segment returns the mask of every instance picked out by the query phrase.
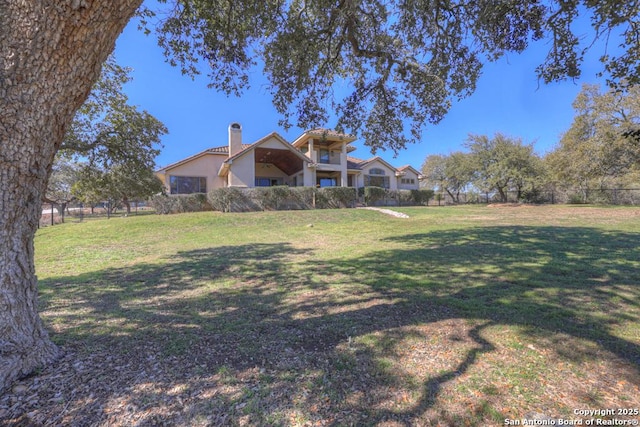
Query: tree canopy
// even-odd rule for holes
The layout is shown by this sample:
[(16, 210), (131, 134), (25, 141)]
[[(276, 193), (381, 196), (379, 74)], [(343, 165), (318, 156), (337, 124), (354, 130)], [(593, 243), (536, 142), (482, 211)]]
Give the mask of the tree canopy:
[(118, 65), (112, 55), (104, 64), (100, 78), (93, 87), (87, 99), (77, 112), (61, 144), (59, 156), (88, 162), (92, 166), (98, 166), (107, 170), (114, 165), (127, 164), (131, 167), (153, 169), (155, 165), (155, 158), (160, 152), (160, 138), (168, 132), (165, 125), (145, 110), (140, 111), (136, 106), (130, 104), (122, 86), (131, 80), (129, 68)]
[(572, 125), (563, 135), (558, 145), (547, 157), (547, 161), (554, 177), (557, 181), (566, 185), (573, 185), (583, 189), (590, 187), (601, 188), (608, 184), (620, 185), (626, 176), (640, 171), (640, 142), (636, 135), (637, 130), (640, 126), (640, 86), (630, 87), (626, 93), (614, 90), (603, 91), (596, 85), (584, 85), (573, 104), (576, 113)]
[[(567, 2), (527, 0), (498, 2), (482, 0), (437, 1), (429, 0), (328, 0), (300, 1), (160, 0), (168, 5), (162, 13), (146, 8), (141, 11), (146, 31), (157, 30), (159, 43), (171, 64), (180, 66), (185, 74), (194, 75), (207, 68), (212, 86), (227, 93), (239, 93), (249, 85), (249, 73), (260, 58), (268, 77), (275, 107), (283, 116), (282, 124), (286, 127), (294, 121), (302, 128), (324, 125), (332, 111), (338, 114), (338, 129), (361, 135), (374, 151), (379, 148), (402, 149), (407, 142), (418, 141), (426, 124), (439, 122), (450, 108), (452, 101), (472, 94), (484, 62), (498, 59), (506, 52), (522, 52), (533, 42), (546, 38), (550, 46), (547, 56), (535, 72), (545, 82), (579, 77), (584, 56), (595, 39), (619, 35), (621, 55), (602, 54), (603, 72), (607, 72), (612, 84), (624, 85), (640, 83), (639, 40), (637, 33), (640, 4), (633, 2)], [(575, 29), (578, 16), (590, 14), (593, 31), (589, 40)], [(199, 66), (202, 60), (208, 67)]]
[(426, 179), (425, 182), (426, 186), (436, 188), (440, 191), (446, 191), (455, 203), (460, 202), (460, 194), (472, 183), (475, 173), (474, 165), (470, 154), (462, 152), (454, 152), (447, 156), (441, 155), (431, 155), (426, 158), (422, 168), (422, 172)]
[(75, 183), (79, 180), (80, 176), (81, 165), (75, 162), (66, 159), (60, 158), (53, 166), (51, 175), (49, 179), (47, 188), (43, 200), (49, 203), (60, 205), (60, 213), (64, 222), (64, 212), (67, 204), (74, 200), (75, 196), (72, 190)]
[(109, 200), (113, 206), (122, 201), (129, 211), (131, 200), (143, 199), (162, 191), (162, 184), (153, 174), (155, 158), (159, 153), (161, 135), (167, 134), (167, 127), (146, 111), (140, 111), (135, 105), (130, 105), (122, 86), (131, 80), (130, 69), (117, 64), (112, 55), (104, 64), (100, 78), (93, 87), (87, 99), (76, 114), (70, 128), (66, 134), (55, 162), (46, 195), (55, 203), (68, 202), (74, 198), (90, 204)]
[[(574, 25), (579, 15), (590, 17), (595, 39), (619, 35), (620, 56), (602, 54), (603, 68), (610, 76), (611, 85), (625, 86), (640, 83), (640, 38), (638, 32), (640, 5), (637, 1), (477, 0), (287, 0), (157, 0), (167, 6), (158, 13), (142, 8), (143, 25), (155, 30), (170, 62), (180, 66), (187, 75), (199, 72), (198, 60), (208, 63), (212, 87), (232, 94), (247, 87), (249, 72), (260, 57), (271, 83), (270, 89), (285, 126), (295, 119), (302, 128), (325, 123), (331, 110), (338, 113), (338, 129), (361, 135), (371, 148), (401, 149), (408, 141), (418, 141), (425, 124), (441, 121), (454, 99), (472, 94), (483, 63), (501, 57), (505, 52), (523, 52), (533, 40), (549, 39), (549, 55), (537, 70), (542, 81), (579, 77), (585, 51)], [(48, 3), (0, 0), (0, 206), (0, 332), (0, 389), (60, 355), (38, 316), (33, 241), (41, 211), (41, 203), (56, 155), (73, 120), (74, 114), (86, 99), (120, 32), (140, 7), (143, 0), (68, 0)], [(113, 123), (119, 129), (130, 120), (127, 115), (115, 115)], [(113, 136), (96, 128), (95, 136), (108, 141)], [(97, 139), (80, 137), (72, 143), (90, 144)], [(126, 144), (119, 153), (130, 155), (136, 146)], [(95, 160), (103, 158), (97, 148)]]
[(108, 201), (110, 207), (115, 207), (122, 203), (129, 214), (131, 207), (131, 201), (145, 200), (151, 196), (163, 192), (164, 188), (161, 181), (156, 177), (150, 168), (138, 168), (134, 165), (125, 164), (115, 165), (107, 171), (89, 165), (85, 166), (79, 174), (79, 178), (72, 188), (72, 193), (80, 200), (91, 205), (104, 201)]

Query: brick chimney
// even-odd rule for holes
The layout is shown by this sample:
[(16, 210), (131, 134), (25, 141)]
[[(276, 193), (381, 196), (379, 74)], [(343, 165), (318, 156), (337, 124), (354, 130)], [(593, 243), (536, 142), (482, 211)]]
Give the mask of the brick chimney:
[(229, 145), (229, 157), (233, 156), (241, 151), (242, 151), (242, 128), (240, 124), (235, 122), (230, 124), (228, 129), (229, 137), (228, 143)]

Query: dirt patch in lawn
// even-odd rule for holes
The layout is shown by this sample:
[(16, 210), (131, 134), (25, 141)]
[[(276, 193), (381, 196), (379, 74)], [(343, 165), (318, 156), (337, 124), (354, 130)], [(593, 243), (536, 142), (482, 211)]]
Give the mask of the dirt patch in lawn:
[[(15, 426), (270, 426), (502, 426), (506, 419), (598, 419), (574, 414), (576, 410), (640, 408), (640, 258), (636, 220), (615, 227), (621, 215), (636, 215), (640, 209), (596, 209), (587, 207), (497, 208), (462, 207), (433, 228), (427, 220), (439, 210), (426, 208), (404, 221), (378, 222), (378, 217), (338, 223), (343, 231), (361, 225), (375, 231), (353, 244), (326, 225), (332, 217), (317, 216), (316, 224), (288, 237), (282, 228), (269, 223), (244, 240), (218, 246), (212, 245), (227, 228), (206, 223), (198, 230), (207, 246), (189, 249), (176, 236), (166, 257), (124, 263), (122, 259), (73, 273), (56, 270), (40, 281), (41, 316), (64, 353), (59, 361), (21, 380), (0, 397), (0, 425)], [(156, 218), (144, 226), (145, 234), (160, 233), (179, 228)], [(61, 251), (50, 263), (73, 263), (74, 257)], [(604, 418), (639, 419), (636, 414)], [(75, 250), (88, 251), (79, 238)]]
[[(547, 334), (546, 338), (524, 338), (516, 327), (485, 320), (463, 319), (452, 309), (421, 298), (406, 298), (353, 289), (354, 297), (343, 304), (332, 302), (332, 289), (288, 294), (280, 306), (263, 303), (276, 296), (278, 288), (249, 282), (230, 292), (208, 294), (214, 304), (159, 300), (144, 309), (145, 326), (139, 331), (115, 330), (107, 336), (77, 338), (64, 345), (65, 355), (55, 364), (21, 381), (0, 399), (0, 417), (6, 425), (104, 426), (157, 425), (279, 425), (304, 426), (347, 425), (414, 426), (504, 425), (502, 420), (544, 414), (555, 417), (570, 417), (572, 408), (638, 407), (640, 393), (637, 367), (588, 341), (560, 334)], [(59, 333), (69, 333), (69, 325), (59, 328)], [(129, 305), (129, 310), (143, 310), (142, 306)]]

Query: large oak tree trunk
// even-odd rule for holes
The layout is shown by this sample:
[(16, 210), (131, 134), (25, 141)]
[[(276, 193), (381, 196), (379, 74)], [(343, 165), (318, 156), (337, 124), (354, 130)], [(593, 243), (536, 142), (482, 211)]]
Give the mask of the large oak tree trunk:
[(34, 265), (34, 238), (41, 212), (41, 201), (54, 157), (75, 112), (86, 98), (100, 71), (101, 65), (113, 49), (115, 40), (140, 4), (142, 0), (44, 0), (38, 1), (0, 0), (0, 392), (8, 387), (13, 381), (54, 360), (60, 352), (51, 341), (38, 315), (37, 286)]

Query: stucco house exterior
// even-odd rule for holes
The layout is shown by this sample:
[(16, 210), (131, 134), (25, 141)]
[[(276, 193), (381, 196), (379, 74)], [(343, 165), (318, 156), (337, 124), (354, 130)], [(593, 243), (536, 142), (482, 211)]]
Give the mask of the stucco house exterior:
[(242, 140), (242, 126), (233, 122), (228, 129), (228, 144), (208, 149), (157, 170), (156, 175), (164, 184), (168, 194), (205, 193), (215, 188), (228, 187), (250, 187), (282, 185), (323, 187), (330, 186), (355, 187), (378, 186), (392, 190), (419, 189), (420, 172), (408, 165), (396, 168), (378, 156), (366, 160), (359, 159), (348, 155), (356, 148), (350, 145), (356, 139), (352, 136), (325, 129), (314, 129), (305, 132), (290, 144), (275, 131), (250, 144), (244, 144)]

